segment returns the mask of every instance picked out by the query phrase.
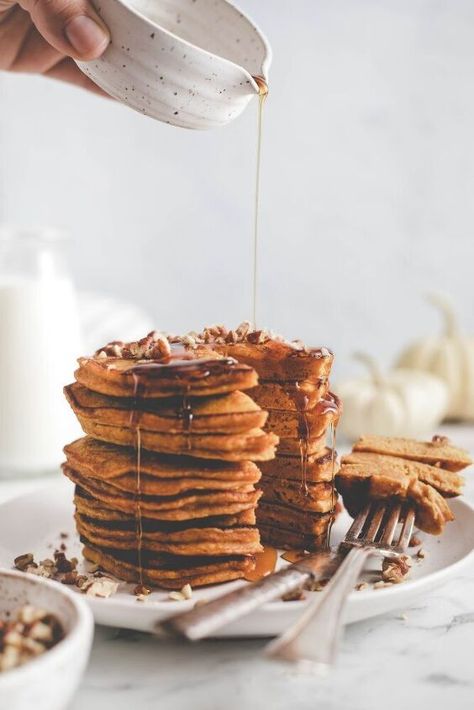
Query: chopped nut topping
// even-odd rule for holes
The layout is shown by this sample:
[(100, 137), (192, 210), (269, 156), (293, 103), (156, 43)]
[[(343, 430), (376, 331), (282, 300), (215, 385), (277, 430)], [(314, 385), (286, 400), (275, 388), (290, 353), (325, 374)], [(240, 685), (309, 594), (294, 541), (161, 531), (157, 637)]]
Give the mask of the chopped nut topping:
[[(236, 329), (228, 330), (224, 325), (214, 325), (204, 328), (200, 334), (194, 331), (182, 336), (168, 335), (169, 342), (174, 343), (180, 343), (186, 347), (193, 349), (203, 344), (214, 344), (219, 345), (244, 343), (247, 342), (253, 344), (263, 344), (271, 340), (280, 342), (296, 350), (306, 351), (306, 347), (303, 342), (299, 340), (291, 341), (286, 340), (283, 336), (277, 334), (270, 330), (263, 329), (253, 330), (250, 321), (243, 321)], [(327, 349), (324, 349), (323, 355), (331, 355)]]
[(369, 584), (366, 582), (362, 582), (356, 585), (356, 590), (359, 591), (363, 591), (369, 588)]
[(56, 572), (56, 567), (44, 566), (40, 564), (33, 563), (33, 564), (27, 567), (26, 572), (32, 574), (42, 577), (47, 578), (53, 578)]
[(79, 576), (76, 570), (72, 570), (72, 571), (64, 573), (63, 573), (58, 581), (61, 581), (63, 584), (68, 585), (77, 585), (77, 581)]
[[(308, 350), (303, 341), (299, 340), (290, 341), (270, 330), (264, 329), (253, 329), (249, 321), (244, 321), (236, 328), (230, 331), (223, 325), (213, 325), (205, 327), (200, 333), (193, 331), (183, 335), (178, 335), (153, 331), (140, 340), (128, 343), (120, 341), (113, 341), (95, 352), (95, 357), (101, 359), (109, 357), (132, 359), (162, 359), (168, 357), (171, 352), (170, 344), (180, 344), (189, 349), (195, 349), (199, 346), (207, 344), (224, 345), (231, 345), (240, 343), (263, 344), (271, 340), (285, 345), (297, 351), (307, 352)], [(321, 357), (331, 356), (330, 351), (326, 348), (321, 348)]]
[(261, 330), (250, 332), (247, 336), (247, 341), (253, 344), (262, 344), (268, 340), (269, 340), (269, 335), (265, 331)]
[(14, 619), (6, 621), (0, 620), (0, 672), (10, 670), (23, 664), (53, 647), (63, 636), (63, 630), (60, 623), (55, 616), (44, 610), (30, 605), (25, 605), (17, 611)]
[(33, 564), (34, 560), (34, 557), (32, 553), (27, 553), (14, 558), (14, 564), (17, 569), (21, 571), (26, 571), (27, 567)]
[(173, 591), (169, 592), (169, 599), (176, 601), (183, 601), (188, 600), (192, 598), (192, 588), (190, 584), (185, 584), (180, 591)]
[(192, 597), (192, 588), (190, 584), (188, 583), (183, 586), (180, 592), (184, 595), (185, 599), (191, 599)]
[(281, 600), (286, 602), (295, 601), (299, 601), (305, 599), (305, 595), (302, 589), (298, 589), (281, 596)]
[(65, 573), (73, 571), (77, 565), (77, 559), (73, 558), (71, 560), (67, 559), (63, 551), (56, 550), (54, 553), (55, 566), (56, 566), (58, 572)]
[(422, 548), (420, 548), (417, 553), (417, 557), (421, 559), (424, 559), (426, 556), (426, 551)]
[(397, 584), (403, 582), (409, 574), (412, 564), (411, 556), (406, 555), (402, 555), (396, 558), (384, 558), (382, 566), (382, 581)]
[(120, 341), (113, 341), (95, 352), (95, 357), (102, 359), (108, 357), (112, 357), (142, 360), (140, 359), (159, 360), (167, 357), (171, 354), (170, 342), (166, 334), (157, 331), (153, 331), (140, 340), (127, 343)]
[(86, 583), (82, 588), (88, 596), (92, 596), (102, 598), (108, 598), (117, 592), (118, 584), (119, 583), (108, 577), (103, 576), (92, 581), (88, 584)]
[[(15, 559), (15, 566), (25, 572), (52, 579), (66, 585), (74, 585), (81, 591), (91, 596), (108, 597), (117, 591), (119, 583), (101, 572), (98, 565), (91, 565), (89, 573), (80, 575), (77, 570), (78, 561), (76, 557), (67, 558), (62, 550), (54, 550), (54, 560), (47, 558), (43, 560), (38, 564), (35, 562), (32, 554), (21, 555)], [(65, 537), (66, 533), (60, 536)]]
[(225, 338), (225, 343), (228, 344), (234, 344), (238, 342), (238, 336), (236, 331), (234, 330), (230, 330), (227, 334)]

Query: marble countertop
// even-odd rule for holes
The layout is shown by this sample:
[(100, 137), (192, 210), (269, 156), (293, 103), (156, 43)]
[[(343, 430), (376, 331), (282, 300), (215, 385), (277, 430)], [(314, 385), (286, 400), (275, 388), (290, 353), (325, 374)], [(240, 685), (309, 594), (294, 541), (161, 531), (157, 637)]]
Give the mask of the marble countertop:
[[(263, 658), (261, 653), (265, 640), (230, 640), (208, 641), (193, 645), (178, 641), (163, 641), (144, 634), (102, 627), (97, 627), (91, 659), (81, 686), (70, 710), (148, 710), (160, 708), (167, 710), (311, 710), (318, 708), (325, 710), (389, 710), (403, 707), (436, 710), (451, 707), (455, 710), (466, 710), (474, 707), (474, 566), (429, 596), (398, 612), (355, 624), (346, 628), (337, 666), (329, 677), (322, 679), (309, 675), (297, 673), (288, 667)], [(0, 501), (43, 485), (44, 481), (0, 482)], [(474, 427), (459, 427), (456, 432), (448, 431), (454, 440), (474, 451)], [(467, 487), (467, 498), (474, 502), (474, 477)]]

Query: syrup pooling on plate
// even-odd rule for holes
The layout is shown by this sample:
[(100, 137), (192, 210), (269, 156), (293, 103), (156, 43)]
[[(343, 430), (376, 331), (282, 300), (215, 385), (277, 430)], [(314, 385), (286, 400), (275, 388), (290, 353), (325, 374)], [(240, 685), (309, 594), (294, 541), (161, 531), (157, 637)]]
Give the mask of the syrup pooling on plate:
[(253, 582), (258, 581), (264, 577), (274, 572), (277, 563), (278, 553), (276, 549), (269, 546), (265, 546), (262, 552), (255, 554), (255, 566), (253, 570), (247, 573), (244, 577), (246, 581)]
[(254, 212), (253, 256), (253, 301), (252, 305), (253, 319), (253, 325), (256, 330), (257, 327), (257, 292), (258, 270), (258, 246), (259, 224), (260, 200), (260, 175), (261, 159), (262, 137), (263, 109), (264, 103), (268, 93), (268, 86), (264, 78), (257, 75), (253, 77), (259, 89), (259, 97), (257, 127), (257, 144), (256, 167), (255, 195)]

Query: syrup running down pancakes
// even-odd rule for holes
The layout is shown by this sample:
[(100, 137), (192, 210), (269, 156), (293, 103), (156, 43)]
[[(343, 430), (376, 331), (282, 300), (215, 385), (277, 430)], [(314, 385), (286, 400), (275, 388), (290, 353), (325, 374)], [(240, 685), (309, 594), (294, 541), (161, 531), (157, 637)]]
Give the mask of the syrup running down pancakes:
[[(329, 379), (334, 357), (328, 348), (309, 348), (299, 341), (289, 341), (268, 331), (252, 329), (246, 321), (233, 330), (217, 326), (173, 340), (179, 344), (186, 343), (197, 350), (205, 347), (226, 357), (231, 357), (252, 368), (259, 374), (259, 384), (247, 391), (257, 404), (269, 413), (264, 428), (280, 437), (275, 459), (259, 463), (263, 475), (260, 484), (262, 495), (257, 510), (257, 522), (263, 544), (274, 547), (316, 550), (327, 544), (337, 501), (334, 481), (337, 470), (337, 455), (335, 449), (336, 428), (342, 411), (341, 401), (329, 391)], [(322, 482), (330, 485), (315, 485)]]

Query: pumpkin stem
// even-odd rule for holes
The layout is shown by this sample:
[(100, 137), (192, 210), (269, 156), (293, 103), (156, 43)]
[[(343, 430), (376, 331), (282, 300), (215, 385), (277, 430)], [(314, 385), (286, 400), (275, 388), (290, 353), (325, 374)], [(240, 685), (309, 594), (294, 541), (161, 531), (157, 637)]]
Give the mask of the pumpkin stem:
[(432, 293), (427, 295), (428, 301), (438, 308), (444, 316), (445, 331), (445, 335), (450, 338), (454, 338), (459, 336), (459, 328), (456, 316), (452, 304), (448, 298), (438, 293)]
[(372, 377), (373, 381), (375, 385), (380, 386), (385, 383), (385, 378), (378, 364), (375, 359), (371, 356), (365, 353), (361, 352), (357, 352), (353, 354), (353, 358), (357, 360), (365, 365), (369, 371)]

